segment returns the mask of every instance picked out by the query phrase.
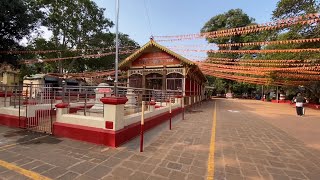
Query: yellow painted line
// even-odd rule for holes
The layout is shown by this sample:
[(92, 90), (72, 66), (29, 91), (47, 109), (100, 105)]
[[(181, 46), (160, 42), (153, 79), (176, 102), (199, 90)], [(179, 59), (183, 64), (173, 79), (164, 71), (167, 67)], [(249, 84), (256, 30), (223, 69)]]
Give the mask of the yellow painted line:
[(10, 163), (0, 160), (0, 166), (1, 166), (7, 169), (14, 171), (23, 175), (29, 178), (36, 180), (51, 180), (51, 179), (34, 172), (24, 169)]
[(213, 180), (214, 178), (214, 161), (215, 145), (215, 138), (216, 122), (216, 112), (217, 106), (215, 101), (214, 107), (213, 118), (213, 122), (211, 134), (210, 151), (208, 161), (208, 167), (207, 176), (207, 180)]
[[(1, 166), (7, 169), (14, 171), (32, 179), (37, 180), (51, 180), (51, 179), (41, 175), (35, 172), (27, 170), (10, 163), (0, 160), (0, 166)], [(42, 136), (26, 141), (23, 142), (10, 144), (3, 146), (0, 147), (0, 151), (6, 150), (8, 148), (21, 144), (33, 141), (34, 140), (40, 139), (48, 136), (47, 134), (46, 136)]]

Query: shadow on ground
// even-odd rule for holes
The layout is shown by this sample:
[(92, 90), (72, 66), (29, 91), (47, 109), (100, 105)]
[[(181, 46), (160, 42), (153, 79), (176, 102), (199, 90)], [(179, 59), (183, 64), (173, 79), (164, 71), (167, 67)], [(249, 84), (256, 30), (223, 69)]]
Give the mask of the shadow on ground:
[(3, 137), (8, 138), (12, 138), (16, 139), (15, 142), (21, 144), (57, 144), (63, 141), (50, 135), (37, 132), (34, 132), (26, 130), (9, 130), (3, 134)]

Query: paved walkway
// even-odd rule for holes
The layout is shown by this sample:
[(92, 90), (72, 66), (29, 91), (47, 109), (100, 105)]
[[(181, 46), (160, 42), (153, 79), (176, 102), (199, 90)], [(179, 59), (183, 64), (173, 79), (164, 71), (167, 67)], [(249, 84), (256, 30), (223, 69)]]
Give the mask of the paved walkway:
[[(294, 132), (298, 127), (292, 124), (299, 120), (303, 124), (308, 123), (308, 116), (304, 117), (295, 117), (295, 110), (287, 105), (283, 105), (260, 102), (256, 101), (236, 100), (218, 100), (217, 126), (216, 129), (216, 140), (215, 175), (216, 179), (234, 179), (238, 180), (243, 179), (277, 179), (281, 180), (292, 179), (320, 179), (320, 151), (308, 147), (301, 141), (295, 138), (302, 136), (298, 134), (291, 135), (280, 129), (282, 126), (276, 127), (268, 122), (272, 121), (285, 121), (292, 120), (292, 122), (287, 124), (287, 128), (292, 129), (290, 132)], [(314, 128), (320, 128), (320, 123), (318, 126), (310, 127), (310, 131)], [(320, 116), (320, 112), (311, 112), (318, 115), (318, 121)], [(306, 130), (304, 133), (310, 134)], [(319, 144), (320, 138), (317, 139)]]
[[(3, 149), (0, 148), (0, 160), (13, 164), (22, 168), (42, 175), (49, 178), (56, 179), (135, 179), (140, 180), (149, 179), (153, 180), (162, 179), (204, 179), (207, 172), (207, 166), (208, 152), (210, 144), (211, 128), (213, 108), (212, 103), (209, 102), (202, 106), (201, 111), (196, 111), (186, 114), (186, 120), (181, 120), (177, 123), (181, 116), (176, 117), (172, 131), (168, 130), (168, 124), (165, 124), (158, 128), (145, 134), (147, 140), (143, 154), (139, 152), (139, 139), (130, 142), (119, 148), (115, 149), (61, 138), (61, 139), (49, 136), (42, 137), (40, 134), (31, 134), (3, 127), (0, 128), (0, 138), (2, 143)], [(26, 177), (15, 172), (7, 169), (0, 166), (0, 179), (27, 179)], [(12, 143), (28, 141), (26, 143), (10, 146)], [(163, 132), (155, 132), (160, 129)], [(35, 138), (39, 139), (31, 140)]]
[[(198, 180), (205, 179), (213, 172), (215, 179), (295, 179), (320, 179), (320, 152), (314, 144), (320, 144), (320, 139), (314, 138), (309, 142), (310, 132), (315, 134), (319, 131), (308, 131), (300, 128), (300, 126), (311, 129), (316, 128), (320, 129), (320, 125), (316, 119), (320, 112), (308, 110), (310, 115), (302, 118), (294, 116), (294, 109), (288, 106), (247, 100), (228, 100), (218, 99), (209, 102), (203, 103), (201, 107), (197, 107), (190, 112), (186, 113), (185, 120), (181, 120), (180, 116), (176, 117), (172, 131), (168, 130), (168, 124), (164, 124), (146, 134), (145, 152), (139, 153), (139, 139), (134, 140), (117, 149), (109, 148), (67, 139), (25, 132), (0, 126), (0, 179), (26, 179), (33, 178), (37, 175), (54, 179), (135, 179), (140, 180), (175, 179), (193, 179)], [(213, 112), (216, 107), (216, 128), (212, 130), (214, 119)], [(212, 132), (215, 132), (215, 141), (211, 141)], [(301, 132), (308, 135), (299, 135), (294, 132)], [(290, 120), (296, 124), (290, 124)], [(214, 165), (214, 171), (210, 170)], [(266, 115), (268, 111), (270, 115)]]

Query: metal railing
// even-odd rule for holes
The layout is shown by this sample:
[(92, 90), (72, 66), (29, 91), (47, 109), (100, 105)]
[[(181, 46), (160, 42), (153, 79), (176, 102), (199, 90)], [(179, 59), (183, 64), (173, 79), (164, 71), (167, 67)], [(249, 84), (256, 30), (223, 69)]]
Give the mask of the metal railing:
[(142, 101), (148, 102), (152, 101), (156, 102), (156, 107), (160, 107), (165, 105), (169, 99), (171, 96), (171, 98), (178, 95), (183, 95), (183, 92), (178, 90), (158, 90), (152, 89), (136, 88), (120, 86), (116, 88), (117, 93), (116, 94), (114, 86), (71, 86), (67, 87), (53, 88), (54, 95), (56, 100), (60, 100), (60, 102), (69, 103), (69, 114), (77, 114), (87, 116), (103, 116), (103, 105), (100, 99), (104, 97), (127, 97), (128, 101), (125, 105), (126, 114), (129, 114), (141, 111), (141, 105)]
[(11, 106), (14, 108), (27, 108), (26, 106), (32, 102), (39, 104), (52, 104), (54, 109), (55, 104), (63, 102), (69, 104), (69, 114), (76, 114), (88, 116), (103, 116), (103, 106), (100, 100), (103, 97), (127, 97), (128, 101), (125, 105), (125, 109), (129, 111), (126, 114), (140, 111), (142, 101), (148, 102), (152, 101), (156, 102), (156, 106), (157, 108), (165, 105), (169, 99), (179, 95), (180, 96), (186, 94), (193, 98), (184, 97), (184, 104), (187, 106), (195, 103), (194, 96), (199, 96), (200, 94), (192, 91), (170, 90), (163, 90), (139, 88), (120, 86), (115, 87), (113, 86), (74, 86), (52, 87), (51, 85), (35, 84), (26, 84), (18, 86), (8, 86), (2, 85), (0, 88), (0, 107), (6, 107)]

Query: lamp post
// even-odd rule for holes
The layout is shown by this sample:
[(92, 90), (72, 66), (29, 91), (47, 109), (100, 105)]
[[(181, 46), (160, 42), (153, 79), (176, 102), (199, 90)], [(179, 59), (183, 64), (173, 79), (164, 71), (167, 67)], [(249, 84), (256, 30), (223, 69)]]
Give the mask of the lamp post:
[(117, 91), (118, 75), (118, 60), (119, 56), (118, 58), (119, 48), (119, 34), (118, 30), (119, 18), (119, 0), (116, 0), (116, 46), (115, 63), (115, 79), (114, 84), (115, 90), (115, 94), (117, 97)]
[(64, 78), (62, 81), (62, 102), (65, 102), (65, 96), (66, 86), (66, 82)]

